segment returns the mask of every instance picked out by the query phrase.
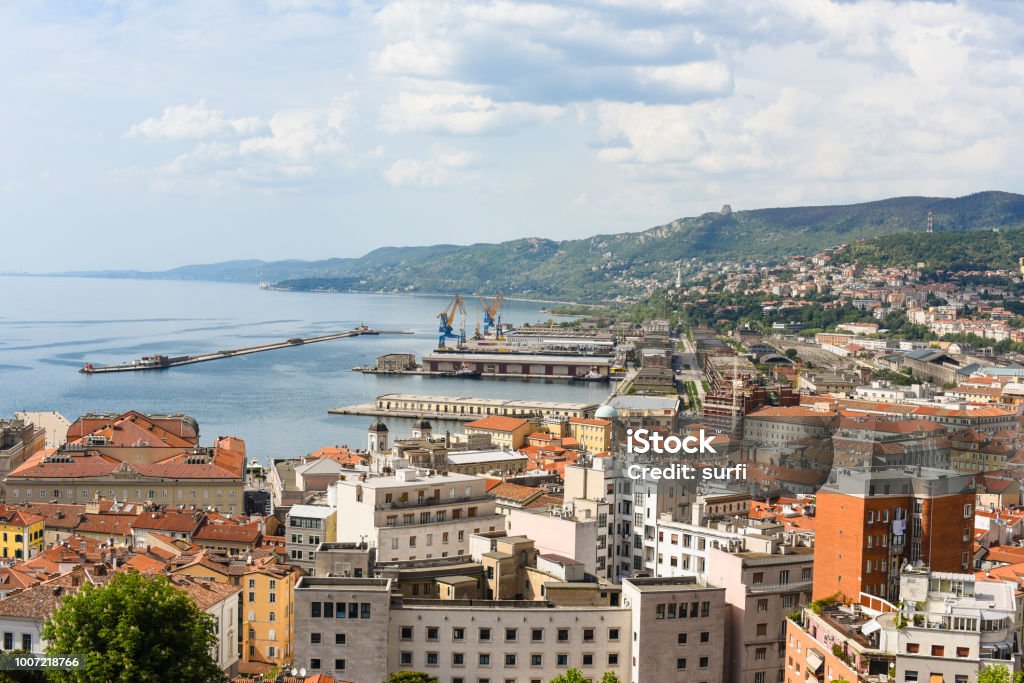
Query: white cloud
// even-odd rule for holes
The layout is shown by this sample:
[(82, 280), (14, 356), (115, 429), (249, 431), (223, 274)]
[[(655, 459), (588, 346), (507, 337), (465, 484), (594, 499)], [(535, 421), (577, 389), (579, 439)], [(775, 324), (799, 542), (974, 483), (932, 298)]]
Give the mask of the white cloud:
[(208, 107), (205, 100), (200, 100), (196, 105), (177, 105), (165, 107), (161, 116), (148, 118), (132, 126), (126, 133), (127, 137), (176, 140), (194, 140), (256, 133), (264, 127), (263, 121), (255, 117), (227, 118), (222, 110)]
[(399, 159), (393, 163), (384, 171), (383, 176), (387, 183), (395, 187), (412, 186), (430, 188), (444, 186), (465, 178), (465, 172), (474, 161), (473, 155), (465, 151), (457, 150), (437, 154), (433, 159), (424, 160), (408, 158)]
[(497, 102), (482, 95), (458, 93), (421, 93), (405, 91), (399, 93), (396, 103), (384, 106), (382, 113), (382, 127), (389, 132), (409, 132), (446, 133), (460, 135), (472, 135), (513, 132), (524, 127), (549, 123), (564, 113), (562, 107), (524, 102)]

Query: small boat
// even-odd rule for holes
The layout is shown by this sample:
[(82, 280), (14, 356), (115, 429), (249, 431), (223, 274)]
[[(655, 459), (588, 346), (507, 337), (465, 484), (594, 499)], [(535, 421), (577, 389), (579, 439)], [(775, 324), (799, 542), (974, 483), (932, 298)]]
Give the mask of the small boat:
[(589, 370), (586, 374), (576, 376), (575, 379), (582, 382), (606, 382), (610, 380), (610, 377), (600, 372), (597, 366), (591, 366)]
[(471, 368), (466, 363), (462, 363), (459, 368), (454, 371), (453, 376), (457, 378), (468, 379), (478, 379), (482, 377), (481, 372)]

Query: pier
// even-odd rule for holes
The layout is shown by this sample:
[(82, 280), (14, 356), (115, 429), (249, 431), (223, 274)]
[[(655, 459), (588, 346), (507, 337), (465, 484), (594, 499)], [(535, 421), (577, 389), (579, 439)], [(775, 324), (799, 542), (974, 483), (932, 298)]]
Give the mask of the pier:
[(173, 356), (158, 355), (148, 356), (126, 363), (107, 366), (95, 366), (89, 363), (78, 371), (82, 373), (91, 374), (156, 370), (229, 358), (279, 349), (303, 346), (310, 344), (357, 336), (388, 334), (413, 334), (406, 331), (379, 331), (363, 326), (351, 330), (304, 338), (295, 337), (283, 341), (260, 345), (193, 355)]

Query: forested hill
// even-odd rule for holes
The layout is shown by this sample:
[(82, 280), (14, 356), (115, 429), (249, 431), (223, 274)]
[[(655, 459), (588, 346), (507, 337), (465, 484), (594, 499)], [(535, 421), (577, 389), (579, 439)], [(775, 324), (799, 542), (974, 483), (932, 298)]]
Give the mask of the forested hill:
[(991, 270), (1003, 269), (1017, 271), (1019, 267), (1019, 259), (1024, 256), (1024, 227), (1005, 229), (986, 229), (967, 232), (937, 233), (923, 237), (915, 234), (896, 234), (879, 237), (854, 243), (837, 257), (837, 263), (852, 262), (883, 267), (896, 266), (914, 267), (921, 263), (926, 270), (960, 271)]
[(539, 238), (520, 239), (496, 244), (448, 245), (380, 248), (358, 258), (337, 258), (320, 261), (241, 261), (184, 267), (156, 273), (130, 271), (87, 273), (94, 276), (255, 282), (262, 279), (293, 290), (331, 290), (490, 293), (501, 290), (507, 295), (567, 300), (589, 301), (642, 295), (647, 287), (671, 282), (679, 265), (684, 272), (707, 260), (769, 260), (799, 253), (808, 254), (825, 247), (886, 235), (926, 231), (928, 212), (932, 212), (936, 235), (911, 239), (932, 242), (946, 233), (974, 230), (1024, 228), (1024, 195), (1001, 192), (982, 192), (958, 198), (902, 197), (852, 205), (779, 208), (705, 213), (641, 231), (562, 241)]

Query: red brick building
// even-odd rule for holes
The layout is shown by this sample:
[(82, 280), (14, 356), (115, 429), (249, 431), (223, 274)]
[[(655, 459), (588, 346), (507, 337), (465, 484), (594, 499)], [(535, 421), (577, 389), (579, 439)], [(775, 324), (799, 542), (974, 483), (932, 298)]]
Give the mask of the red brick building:
[(861, 592), (894, 601), (898, 594), (900, 569), (903, 564), (920, 562), (931, 567), (933, 571), (958, 572), (969, 569), (973, 539), (975, 491), (973, 477), (946, 470), (927, 468), (890, 468), (882, 470), (837, 470), (832, 479), (818, 492), (816, 504), (815, 561), (813, 599), (840, 593), (857, 603)]

